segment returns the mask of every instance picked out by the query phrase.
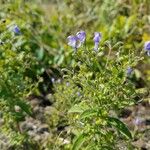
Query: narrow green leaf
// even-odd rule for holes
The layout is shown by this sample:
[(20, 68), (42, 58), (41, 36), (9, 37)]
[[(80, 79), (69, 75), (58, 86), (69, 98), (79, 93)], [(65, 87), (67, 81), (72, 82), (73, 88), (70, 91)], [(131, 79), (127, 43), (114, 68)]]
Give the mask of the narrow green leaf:
[(73, 145), (72, 150), (79, 150), (84, 142), (86, 141), (86, 136), (84, 134), (80, 134), (75, 141)]
[(95, 112), (97, 111), (89, 109), (87, 110), (86, 110), (82, 113), (80, 117), (81, 117), (81, 119), (93, 116), (97, 113)]
[(17, 105), (25, 112), (29, 115), (30, 115), (31, 117), (32, 113), (30, 109), (30, 106), (26, 103), (22, 101), (17, 101), (16, 104)]
[(119, 132), (126, 136), (128, 138), (132, 139), (132, 137), (131, 133), (127, 127), (123, 122), (116, 118), (112, 117), (108, 117), (107, 120), (108, 118), (108, 123), (112, 126), (114, 126), (118, 131), (119, 129)]

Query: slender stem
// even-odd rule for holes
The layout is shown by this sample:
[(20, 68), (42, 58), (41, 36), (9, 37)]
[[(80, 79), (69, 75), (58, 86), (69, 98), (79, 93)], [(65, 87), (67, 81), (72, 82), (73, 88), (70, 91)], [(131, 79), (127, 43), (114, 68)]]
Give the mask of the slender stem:
[(112, 49), (110, 45), (109, 50), (106, 63), (105, 67), (107, 67), (109, 58), (110, 58), (110, 56)]

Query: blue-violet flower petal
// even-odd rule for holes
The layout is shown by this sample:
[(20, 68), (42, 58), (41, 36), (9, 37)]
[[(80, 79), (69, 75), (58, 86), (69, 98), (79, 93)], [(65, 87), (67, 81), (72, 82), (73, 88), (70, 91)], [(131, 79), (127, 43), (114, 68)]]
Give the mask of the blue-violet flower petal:
[(81, 43), (84, 43), (86, 38), (86, 34), (85, 31), (79, 31), (79, 33), (78, 31), (76, 35), (77, 37)]

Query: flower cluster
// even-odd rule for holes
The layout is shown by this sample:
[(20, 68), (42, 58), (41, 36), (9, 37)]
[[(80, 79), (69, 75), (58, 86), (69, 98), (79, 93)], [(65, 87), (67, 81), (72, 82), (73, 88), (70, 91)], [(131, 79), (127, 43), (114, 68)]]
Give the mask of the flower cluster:
[[(75, 51), (76, 52), (79, 47), (84, 44), (84, 43), (86, 39), (86, 35), (85, 31), (79, 31), (75, 36), (73, 35), (68, 36), (67, 41), (68, 39), (68, 45), (72, 47)], [(97, 51), (98, 50), (98, 46), (101, 39), (101, 33), (97, 32), (94, 33), (94, 38), (93, 38), (95, 45), (94, 46), (94, 50)]]
[[(78, 34), (75, 35), (71, 35), (67, 37), (68, 43), (68, 45), (72, 47), (74, 50), (76, 52), (78, 48), (82, 45), (83, 45), (86, 40), (86, 35), (85, 31), (82, 30), (76, 33)], [(94, 42), (94, 50), (97, 51), (98, 51), (98, 47), (102, 37), (100, 32), (96, 32), (95, 31), (93, 40)], [(145, 42), (144, 46), (144, 50), (146, 51), (148, 56), (150, 56), (150, 41), (146, 41), (148, 42)], [(130, 74), (132, 72), (131, 69), (130, 70), (129, 68), (127, 72), (131, 72), (127, 74)]]
[(78, 34), (74, 35), (76, 36), (72, 35), (68, 36), (67, 40), (68, 38), (68, 45), (71, 46), (76, 52), (77, 48), (79, 48), (85, 41), (86, 37), (86, 33), (84, 31), (80, 31), (76, 33)]

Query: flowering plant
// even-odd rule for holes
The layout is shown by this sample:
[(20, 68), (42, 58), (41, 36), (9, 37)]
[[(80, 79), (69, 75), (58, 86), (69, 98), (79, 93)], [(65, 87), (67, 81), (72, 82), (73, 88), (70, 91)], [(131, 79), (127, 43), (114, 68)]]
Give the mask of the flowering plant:
[[(74, 150), (81, 148), (90, 149), (114, 149), (118, 148), (119, 143), (124, 139), (131, 139), (132, 135), (125, 124), (120, 120), (118, 119), (117, 115), (119, 111), (127, 106), (134, 104), (134, 100), (136, 96), (136, 91), (135, 87), (130, 78), (134, 72), (133, 68), (135, 67), (137, 63), (141, 58), (135, 55), (134, 50), (132, 53), (126, 54), (124, 52), (124, 47), (117, 42), (114, 46), (108, 41), (101, 43), (100, 49), (98, 46), (101, 40), (101, 33), (95, 31), (93, 40), (94, 44), (94, 48), (88, 50), (86, 43), (86, 36), (85, 32), (81, 31), (77, 33), (83, 33), (82, 38), (77, 37), (78, 34), (75, 36), (68, 36), (68, 45), (72, 47), (76, 51), (73, 55), (76, 61), (73, 65), (71, 69), (63, 69), (64, 75), (63, 85), (57, 85), (56, 90), (55, 96), (56, 100), (56, 105), (59, 110), (64, 117), (68, 119), (70, 127), (69, 133), (75, 135), (72, 148)], [(114, 47), (120, 50), (117, 52), (113, 50)], [(81, 45), (86, 45), (86, 47), (81, 47)]]

